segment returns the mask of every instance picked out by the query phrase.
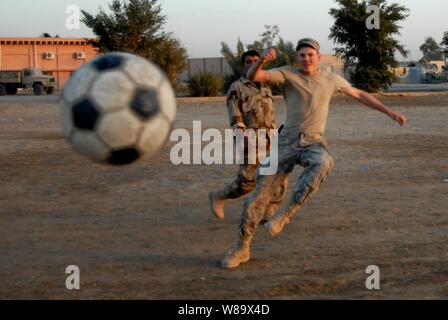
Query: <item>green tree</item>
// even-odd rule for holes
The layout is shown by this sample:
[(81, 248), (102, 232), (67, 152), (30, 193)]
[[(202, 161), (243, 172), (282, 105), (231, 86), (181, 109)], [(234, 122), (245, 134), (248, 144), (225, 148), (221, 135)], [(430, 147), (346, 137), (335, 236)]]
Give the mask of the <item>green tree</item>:
[(286, 41), (282, 38), (280, 37), (276, 47), (277, 47), (278, 58), (274, 61), (272, 61), (276, 63), (276, 67), (286, 65), (296, 65), (297, 62), (296, 59), (297, 54), (295, 46), (292, 42), (288, 41)]
[(191, 96), (196, 97), (207, 97), (216, 96), (221, 93), (223, 85), (223, 80), (221, 76), (208, 73), (201, 73), (192, 77), (188, 84), (188, 88)]
[(165, 32), (163, 28), (166, 22), (166, 16), (163, 15), (161, 6), (157, 0), (114, 0), (109, 5), (110, 14), (107, 13), (100, 8), (99, 14), (94, 15), (82, 10), (83, 17), (82, 22), (91, 29), (99, 37), (91, 42), (102, 52), (123, 51), (140, 55), (152, 61), (160, 66), (165, 72), (174, 85), (176, 81), (176, 75), (182, 71), (186, 65), (186, 51), (177, 39), (169, 32)]
[(424, 60), (427, 62), (435, 60), (443, 60), (444, 55), (443, 54), (442, 49), (434, 39), (434, 38), (430, 37), (426, 37), (424, 42), (419, 48), (420, 50), (423, 54), (422, 60)]
[(445, 47), (442, 49), (447, 50), (448, 50), (448, 31), (444, 33), (443, 38), (441, 44), (441, 46)]
[[(46, 32), (43, 33), (38, 37), (43, 38), (52, 38), (53, 36), (50, 34)], [(55, 35), (54, 37), (57, 38), (59, 38), (59, 35)]]
[(266, 68), (269, 69), (278, 67), (283, 66), (288, 64), (293, 66), (296, 62), (296, 51), (293, 43), (289, 41), (285, 41), (282, 37), (279, 36), (280, 30), (278, 26), (265, 25), (265, 31), (258, 36), (262, 37), (246, 47), (249, 49), (257, 50), (261, 54), (267, 49), (272, 47), (276, 47), (277, 51), (277, 59), (267, 64)]
[(245, 51), (244, 45), (238, 37), (237, 48), (235, 53), (231, 50), (228, 44), (224, 42), (221, 42), (221, 53), (223, 54), (224, 58), (229, 65), (232, 71), (231, 75), (226, 75), (224, 78), (224, 90), (227, 91), (231, 84), (242, 76), (243, 72), (243, 68), (241, 62), (242, 56)]
[(445, 66), (444, 68), (447, 73), (448, 71), (446, 61), (448, 57), (448, 31), (444, 33), (443, 38), (441, 44), (444, 55), (445, 62)]
[[(247, 45), (247, 50), (255, 50), (262, 54), (266, 48), (275, 47), (277, 48), (277, 54), (278, 58), (268, 64), (265, 68), (269, 69), (289, 64), (290, 65), (294, 65), (296, 61), (296, 52), (293, 43), (285, 40), (279, 36), (280, 31), (277, 25), (272, 26), (268, 25), (265, 25), (265, 31), (259, 35), (260, 39), (255, 41), (251, 44)], [(227, 43), (223, 42), (221, 44), (221, 52), (232, 69), (232, 74), (225, 77), (224, 82), (224, 89), (227, 90), (231, 84), (242, 76), (243, 70), (241, 63), (242, 55), (246, 50), (244, 45), (239, 38), (238, 40), (236, 53), (232, 51)], [(275, 93), (279, 93), (277, 89)]]
[(266, 49), (274, 46), (275, 41), (279, 36), (280, 30), (278, 26), (279, 25), (270, 26), (272, 25), (265, 25), (265, 31), (259, 35), (261, 39), (255, 41), (251, 44), (247, 46), (249, 50), (255, 50), (261, 53)]
[[(398, 65), (394, 55), (398, 52), (406, 58), (408, 54), (404, 47), (393, 37), (399, 34), (400, 27), (399, 23), (407, 18), (409, 10), (405, 7), (394, 3), (389, 5), (386, 0), (372, 0), (368, 1), (364, 0), (360, 1), (356, 0), (335, 0), (339, 7), (330, 9), (330, 15), (335, 19), (334, 24), (331, 28), (329, 38), (333, 40), (340, 47), (335, 48), (336, 54), (344, 58), (346, 67), (353, 66), (355, 71), (350, 75), (355, 86), (370, 92), (376, 92), (382, 89), (387, 89), (392, 83), (394, 79), (393, 73), (389, 71), (389, 67), (393, 67)], [(379, 9), (380, 25), (380, 29), (367, 29), (367, 20), (372, 14), (366, 13), (368, 5), (376, 5)]]

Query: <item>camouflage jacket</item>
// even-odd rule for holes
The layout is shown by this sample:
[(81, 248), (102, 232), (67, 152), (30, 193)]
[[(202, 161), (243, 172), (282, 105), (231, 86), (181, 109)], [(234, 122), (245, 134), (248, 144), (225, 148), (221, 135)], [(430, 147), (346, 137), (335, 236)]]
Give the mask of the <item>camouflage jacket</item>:
[(242, 77), (233, 83), (229, 89), (227, 96), (227, 105), (230, 121), (230, 125), (234, 128), (270, 129), (274, 129), (276, 127), (274, 106), (272, 93), (269, 87), (264, 84), (257, 85), (250, 81), (244, 77)]

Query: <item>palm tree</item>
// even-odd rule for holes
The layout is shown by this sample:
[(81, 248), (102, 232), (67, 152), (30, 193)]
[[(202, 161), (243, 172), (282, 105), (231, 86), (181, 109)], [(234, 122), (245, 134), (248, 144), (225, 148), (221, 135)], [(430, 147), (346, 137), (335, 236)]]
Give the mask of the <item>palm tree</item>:
[(233, 82), (239, 79), (243, 74), (243, 67), (241, 63), (242, 56), (245, 51), (244, 45), (238, 37), (237, 48), (236, 54), (231, 50), (227, 43), (223, 42), (221, 44), (221, 48), (222, 46), (221, 52), (232, 70), (232, 74), (225, 76), (224, 83), (224, 89), (227, 90)]

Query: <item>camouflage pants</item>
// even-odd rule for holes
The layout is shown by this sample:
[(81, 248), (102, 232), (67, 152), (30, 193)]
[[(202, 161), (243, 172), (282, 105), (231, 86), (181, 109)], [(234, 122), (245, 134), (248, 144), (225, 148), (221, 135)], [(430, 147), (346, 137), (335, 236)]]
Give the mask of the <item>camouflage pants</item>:
[[(260, 165), (258, 164), (241, 164), (236, 178), (229, 184), (225, 186), (222, 190), (218, 191), (217, 193), (221, 198), (226, 199), (234, 199), (239, 198), (253, 191), (256, 187), (256, 177), (257, 171)], [(270, 211), (275, 211), (278, 205), (283, 201), (287, 186), (287, 178), (283, 182), (276, 187), (273, 191), (268, 206), (271, 204)], [(266, 207), (265, 213), (267, 209)]]
[(254, 235), (256, 228), (272, 198), (278, 186), (282, 185), (297, 163), (304, 168), (294, 187), (292, 196), (287, 209), (289, 211), (292, 207), (296, 211), (314, 195), (321, 184), (329, 174), (333, 167), (333, 160), (326, 148), (324, 143), (317, 143), (300, 133), (289, 132), (283, 132), (279, 139), (278, 158), (278, 170), (275, 175), (265, 176), (257, 174), (256, 179), (256, 189), (245, 200), (243, 206), (241, 223), (239, 228), (241, 236), (245, 236), (250, 237)]
[[(257, 157), (256, 164), (249, 164), (248, 151), (247, 145), (245, 145), (244, 156), (244, 164), (241, 164), (236, 178), (222, 189), (216, 192), (216, 195), (223, 199), (234, 199), (239, 198), (253, 191), (256, 187), (256, 179), (257, 171), (260, 166), (260, 164)], [(288, 181), (285, 179), (272, 190), (271, 197), (263, 213), (266, 220), (275, 213), (279, 205), (284, 199)], [(269, 151), (269, 142), (267, 148)]]

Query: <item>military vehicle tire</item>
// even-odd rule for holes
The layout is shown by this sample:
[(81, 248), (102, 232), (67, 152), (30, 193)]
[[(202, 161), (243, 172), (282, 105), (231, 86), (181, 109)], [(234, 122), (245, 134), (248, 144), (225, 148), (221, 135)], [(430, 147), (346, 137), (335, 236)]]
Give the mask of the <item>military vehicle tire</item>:
[(9, 95), (13, 95), (17, 94), (18, 88), (16, 87), (6, 87), (7, 94)]
[(38, 83), (33, 85), (33, 90), (34, 94), (39, 96), (43, 94), (43, 88), (42, 84), (41, 84)]

